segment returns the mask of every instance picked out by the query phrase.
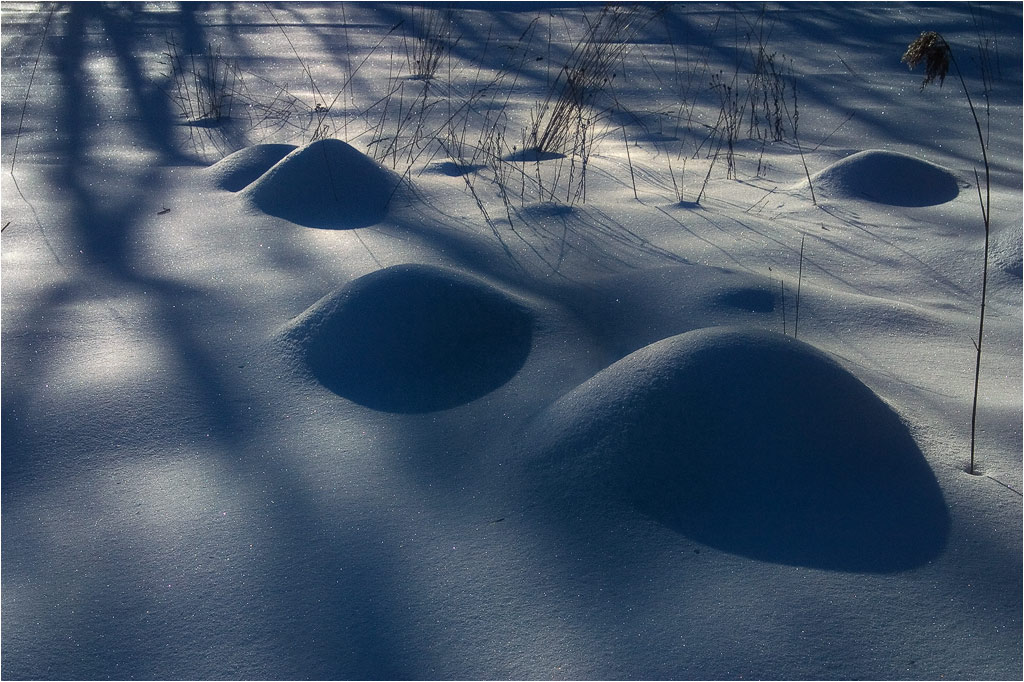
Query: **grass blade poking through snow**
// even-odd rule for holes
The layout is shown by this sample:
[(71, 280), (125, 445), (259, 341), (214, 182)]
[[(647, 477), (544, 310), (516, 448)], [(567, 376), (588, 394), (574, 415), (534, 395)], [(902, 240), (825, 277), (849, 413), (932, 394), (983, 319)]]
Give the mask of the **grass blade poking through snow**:
[(433, 80), (445, 55), (450, 55), (452, 49), (458, 42), (458, 37), (453, 41), (451, 33), (453, 18), (453, 9), (449, 8), (442, 13), (432, 8), (423, 7), (413, 11), (412, 21), (413, 43), (411, 49), (406, 41), (407, 60), (412, 77), (417, 80)]
[(912, 69), (923, 62), (925, 66), (925, 77), (922, 83), (922, 89), (937, 78), (941, 87), (951, 64), (955, 70), (962, 87), (975, 123), (980, 144), (985, 172), (985, 193), (983, 198), (981, 193), (980, 180), (977, 184), (985, 232), (984, 257), (978, 339), (974, 343), (976, 351), (974, 390), (972, 406), (969, 473), (974, 474), (977, 404), (978, 400), (981, 358), (987, 288), (991, 198), (990, 183), (990, 168), (987, 152), (988, 141), (982, 131), (980, 121), (964, 79), (950, 46), (941, 35), (935, 32), (924, 32), (909, 45), (902, 59)]
[(544, 102), (538, 106), (538, 113), (532, 122), (529, 137), (531, 145), (538, 155), (563, 153), (568, 151), (568, 142), (579, 135), (579, 127), (588, 120), (582, 112), (591, 104), (596, 96), (614, 77), (613, 68), (633, 46), (632, 38), (652, 18), (642, 6), (619, 7), (609, 6), (604, 9), (596, 20), (588, 26), (586, 35), (574, 49), (569, 61), (558, 74)]

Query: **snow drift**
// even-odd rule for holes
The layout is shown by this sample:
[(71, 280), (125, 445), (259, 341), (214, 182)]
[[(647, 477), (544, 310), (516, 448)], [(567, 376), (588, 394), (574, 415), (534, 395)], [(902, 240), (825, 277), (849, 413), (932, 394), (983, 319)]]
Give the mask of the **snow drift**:
[[(812, 183), (816, 193), (836, 198), (863, 199), (878, 203), (896, 206), (917, 207), (941, 204), (955, 199), (959, 192), (959, 186), (952, 172), (940, 166), (906, 154), (882, 150), (869, 150), (856, 153), (837, 162), (812, 176)], [(807, 183), (803, 182), (801, 186), (806, 187)]]
[(425, 265), (399, 265), (372, 272), (325, 297), (289, 324), (283, 334), (313, 375), (328, 388), (343, 397), (376, 410), (399, 413), (419, 413), (445, 409), (464, 404), (498, 388), (515, 375), (530, 352), (533, 329), (533, 314), (524, 306), (485, 282), (453, 271)]
[[(0, 2), (3, 98), (13, 115), (2, 129), (2, 309), (0, 679), (331, 680), (389, 679), (1024, 680), (1022, 230), (1022, 2), (902, 4), (590, 3), (383, 3), (193, 4)], [(971, 167), (981, 157), (960, 83), (924, 91), (899, 54), (924, 29), (941, 31), (965, 66), (965, 84), (989, 105), (992, 216), (975, 473), (967, 474), (984, 236)], [(613, 49), (617, 74), (597, 110), (568, 112), (580, 154), (547, 160), (516, 152), (565, 65)], [(887, 184), (854, 157), (831, 170), (859, 173), (815, 195), (797, 181), (863, 149), (892, 149), (953, 169), (961, 192), (950, 202), (917, 209), (872, 202), (855, 183), (906, 204), (908, 172)], [(710, 131), (734, 103), (748, 111), (729, 164)], [(770, 105), (794, 105), (800, 88), (800, 133)], [(437, 58), (437, 78), (416, 80), (416, 57)], [(746, 330), (794, 331), (799, 296), (799, 341)], [(330, 130), (365, 156), (335, 141), (303, 146)], [(220, 105), (220, 122), (194, 114)]]
[(287, 155), (296, 149), (296, 145), (286, 144), (257, 144), (239, 150), (227, 156), (211, 166), (207, 172), (216, 187), (234, 192), (240, 191), (257, 179)]
[(380, 222), (384, 218), (401, 179), (346, 143), (335, 139), (322, 139), (294, 150), (274, 165), (241, 192), (252, 204), (266, 213), (307, 227), (335, 229), (366, 227)]
[(574, 511), (616, 498), (629, 502), (660, 522), (710, 546), (760, 560), (840, 570), (887, 572), (914, 567), (937, 555), (944, 545), (949, 523), (945, 502), (932, 472), (899, 417), (867, 387), (825, 354), (802, 342), (776, 333), (732, 328), (709, 328), (678, 335), (645, 347), (620, 360), (557, 401), (534, 425), (525, 456), (541, 485), (548, 485), (553, 499), (567, 499)]

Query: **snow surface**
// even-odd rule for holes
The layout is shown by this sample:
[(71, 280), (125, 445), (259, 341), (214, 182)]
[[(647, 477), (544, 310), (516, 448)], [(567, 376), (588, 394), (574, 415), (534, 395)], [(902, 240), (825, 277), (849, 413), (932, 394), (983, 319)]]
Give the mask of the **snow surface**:
[[(575, 149), (536, 152), (527, 133), (600, 10), (597, 5), (470, 3), (455, 9), (399, 4), (4, 4), (2, 8), (2, 575), (0, 673), (7, 679), (259, 679), (556, 678), (739, 679), (1022, 679), (1022, 177), (1021, 4), (689, 4), (639, 8), (626, 53), (585, 111)], [(921, 30), (939, 30), (953, 47), (990, 143), (992, 228), (974, 475), (967, 473), (984, 236), (975, 170), (984, 178), (977, 132), (956, 74), (924, 89), (899, 58)], [(186, 120), (167, 51), (217, 54), (239, 74), (229, 115)], [(418, 74), (422, 29), (430, 27), (446, 46), (432, 78)], [(787, 114), (773, 138), (770, 63), (786, 85)], [(732, 92), (745, 109), (731, 145), (722, 134)], [(988, 50), (991, 82), (984, 88), (979, 44)]]
[(421, 265), (392, 266), (359, 278), (340, 291), (327, 296), (288, 325), (284, 335), (317, 381), (348, 400), (385, 412), (435, 412), (468, 403), (507, 383), (520, 370), (530, 351), (534, 323), (530, 311), (485, 284), (474, 282), (459, 273)]
[(213, 177), (215, 186), (234, 192), (240, 191), (262, 176), (286, 156), (297, 148), (293, 144), (257, 144), (248, 146), (230, 154), (209, 167), (208, 174)]
[(866, 199), (872, 202), (897, 206), (929, 206), (942, 204), (954, 200), (959, 192), (958, 180), (949, 170), (907, 154), (881, 150), (868, 150), (853, 154), (816, 173), (803, 187), (813, 184), (825, 196), (843, 199)]
[[(400, 184), (399, 176), (375, 163), (346, 143), (336, 139), (322, 139), (294, 150), (256, 178), (241, 191), (255, 207), (266, 213), (306, 227), (347, 229), (371, 226), (383, 220)], [(265, 159), (254, 153), (251, 164), (241, 164), (231, 177), (235, 178), (241, 169), (251, 170), (253, 174)]]
[(519, 456), (540, 470), (539, 480), (579, 489), (571, 507), (583, 509), (597, 492), (600, 505), (619, 494), (659, 522), (705, 544), (755, 559), (848, 571), (895, 571), (923, 565), (940, 553), (948, 535), (948, 516), (941, 492), (920, 451), (896, 414), (863, 384), (827, 356), (798, 340), (772, 332), (717, 327), (689, 332), (646, 346), (607, 368), (556, 402), (530, 428), (542, 435), (528, 438)]

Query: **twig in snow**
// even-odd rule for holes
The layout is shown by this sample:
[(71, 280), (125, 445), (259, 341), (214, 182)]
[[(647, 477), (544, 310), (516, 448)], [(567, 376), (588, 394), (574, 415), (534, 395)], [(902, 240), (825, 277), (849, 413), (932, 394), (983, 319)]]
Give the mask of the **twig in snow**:
[(622, 127), (625, 147), (630, 171), (633, 191), (635, 199), (639, 200), (636, 187), (634, 170), (631, 161), (631, 157), (629, 149), (629, 145), (624, 123)]
[(29, 96), (34, 80), (38, 64), (40, 60), (42, 51), (44, 47), (49, 26), (56, 6), (52, 6), (48, 14), (39, 46), (33, 65), (25, 95), (19, 121), (18, 129), (12, 154), (10, 173), (13, 178), (13, 172), (17, 154), (18, 147), (26, 113)]

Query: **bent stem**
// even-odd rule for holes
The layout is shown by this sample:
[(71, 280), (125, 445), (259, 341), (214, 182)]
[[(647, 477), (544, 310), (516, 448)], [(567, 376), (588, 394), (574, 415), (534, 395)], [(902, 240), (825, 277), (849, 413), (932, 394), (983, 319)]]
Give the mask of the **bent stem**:
[(948, 44), (942, 39), (952, 64), (960, 81), (976, 126), (982, 154), (985, 173), (985, 195), (983, 201), (977, 172), (975, 168), (976, 183), (985, 232), (982, 286), (979, 321), (979, 332), (975, 343), (976, 353), (974, 388), (972, 404), (970, 461), (968, 473), (973, 475), (975, 471), (976, 432), (977, 410), (980, 381), (980, 372), (986, 301), (989, 252), (990, 222), (990, 167), (987, 155), (987, 144), (982, 131), (979, 118), (958, 64)]
[(977, 408), (980, 383), (980, 372), (987, 286), (989, 251), (991, 194), (990, 186), (990, 166), (987, 154), (987, 143), (981, 127), (979, 118), (960, 68), (948, 43), (940, 34), (933, 32), (925, 32), (909, 46), (902, 59), (912, 68), (922, 61), (925, 62), (926, 76), (921, 89), (938, 77), (941, 88), (950, 63), (954, 67), (968, 103), (976, 128), (982, 153), (985, 172), (985, 196), (982, 196), (977, 170), (975, 168), (976, 182), (985, 230), (984, 258), (978, 338), (974, 341), (976, 355), (974, 389), (972, 406), (969, 473), (973, 475), (975, 471), (976, 429)]
[[(969, 473), (974, 475), (976, 421), (980, 379), (980, 371), (986, 300), (989, 244), (989, 205), (990, 190), (989, 183), (989, 170), (986, 158), (986, 197), (982, 207), (984, 217), (985, 231), (984, 258), (978, 337), (975, 343), (976, 351), (976, 360), (971, 425), (971, 443)], [(981, 202), (981, 193), (980, 182), (977, 178), (977, 170), (975, 169), (976, 180), (979, 196)]]

